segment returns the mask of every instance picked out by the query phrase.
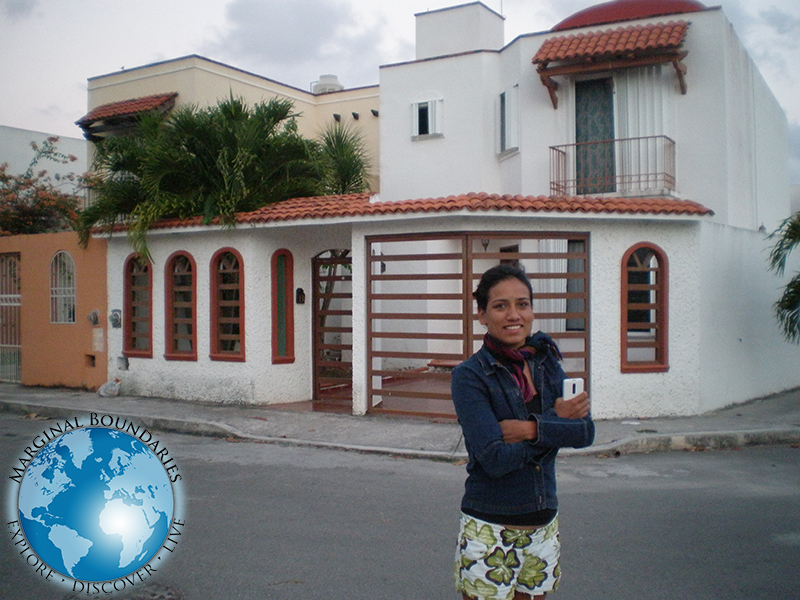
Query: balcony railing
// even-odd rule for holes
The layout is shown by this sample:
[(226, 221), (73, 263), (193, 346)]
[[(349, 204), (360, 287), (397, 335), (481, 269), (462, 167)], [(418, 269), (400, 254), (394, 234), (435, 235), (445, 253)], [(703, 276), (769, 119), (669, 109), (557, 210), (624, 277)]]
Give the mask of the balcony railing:
[(665, 195), (675, 191), (675, 142), (667, 136), (650, 136), (554, 146), (550, 148), (550, 187), (551, 195), (561, 196), (606, 194), (611, 193), (628, 196), (649, 195)]

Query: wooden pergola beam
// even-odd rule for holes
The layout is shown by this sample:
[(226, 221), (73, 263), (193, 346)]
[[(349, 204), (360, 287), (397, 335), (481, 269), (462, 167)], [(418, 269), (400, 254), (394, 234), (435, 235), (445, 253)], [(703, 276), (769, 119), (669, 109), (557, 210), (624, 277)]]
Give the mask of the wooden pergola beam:
[(558, 100), (556, 94), (558, 85), (551, 77), (578, 74), (588, 74), (613, 70), (651, 66), (670, 63), (674, 66), (678, 77), (681, 92), (684, 96), (688, 90), (685, 78), (687, 68), (681, 61), (688, 55), (687, 51), (642, 56), (617, 57), (609, 60), (599, 61), (589, 60), (582, 62), (552, 67), (548, 67), (546, 63), (540, 63), (536, 69), (543, 84), (547, 87), (554, 109), (557, 109)]

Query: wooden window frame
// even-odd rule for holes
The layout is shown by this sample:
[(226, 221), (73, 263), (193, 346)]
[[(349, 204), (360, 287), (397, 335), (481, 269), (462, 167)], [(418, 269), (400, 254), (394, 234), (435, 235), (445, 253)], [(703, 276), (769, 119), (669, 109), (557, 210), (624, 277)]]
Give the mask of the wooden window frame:
[[(123, 356), (131, 358), (153, 358), (153, 337), (152, 333), (153, 317), (153, 288), (152, 263), (137, 253), (133, 253), (127, 258), (124, 265), (124, 272), (123, 293), (124, 297), (123, 306)], [(147, 293), (147, 330), (146, 337), (148, 341), (148, 346), (146, 350), (136, 348), (136, 339), (146, 336), (134, 335), (133, 328), (134, 321), (132, 313), (134, 306), (133, 294), (137, 291), (145, 289)], [(131, 277), (136, 263), (143, 264), (146, 268), (145, 272), (147, 277), (146, 288), (139, 287), (135, 288), (131, 286)]]
[[(271, 262), (272, 318), (272, 364), (284, 364), (293, 363), (295, 359), (294, 344), (294, 298), (293, 257), (289, 249), (278, 249), (272, 256)], [(285, 257), (283, 289), (280, 289), (280, 284), (278, 270), (278, 262), (281, 257)], [(281, 332), (285, 339), (285, 353), (281, 355), (280, 340)], [(281, 315), (281, 299), (283, 303), (283, 315)], [(281, 328), (281, 317), (283, 317), (283, 328)]]
[[(669, 321), (668, 304), (669, 287), (668, 282), (668, 261), (666, 253), (658, 246), (649, 242), (640, 242), (629, 248), (623, 256), (621, 263), (621, 316), (620, 320), (621, 342), (621, 373), (650, 373), (665, 372), (669, 370), (668, 351), (668, 325)], [(655, 312), (655, 319), (651, 322), (656, 332), (655, 341), (652, 345), (655, 351), (655, 361), (632, 361), (628, 359), (629, 342), (628, 335), (628, 310), (642, 310), (630, 308), (629, 297), (630, 288), (628, 263), (632, 255), (643, 248), (650, 250), (656, 257), (659, 266), (655, 269), (656, 277), (656, 282), (649, 287), (656, 292), (656, 300), (652, 305)]]
[[(197, 267), (194, 258), (188, 253), (184, 251), (177, 251), (168, 258), (165, 265), (165, 351), (164, 356), (165, 360), (188, 361), (197, 361)], [(175, 301), (174, 294), (176, 289), (174, 273), (174, 263), (180, 258), (186, 258), (190, 265), (191, 282), (188, 288), (192, 297), (187, 304), (191, 311), (191, 332), (189, 339), (191, 346), (191, 351), (181, 351), (176, 349), (176, 341), (178, 337), (175, 331), (175, 327), (178, 322), (187, 322), (187, 319), (177, 319), (175, 315)]]
[[(245, 346), (245, 303), (244, 264), (241, 254), (233, 248), (227, 247), (219, 250), (213, 255), (210, 264), (210, 325), (210, 359), (216, 361), (242, 362), (246, 361)], [(225, 351), (220, 348), (220, 339), (219, 329), (223, 319), (220, 314), (220, 296), (219, 265), (222, 257), (229, 253), (234, 255), (238, 262), (238, 298), (239, 314), (238, 318), (239, 330), (238, 338), (239, 342), (239, 351)]]

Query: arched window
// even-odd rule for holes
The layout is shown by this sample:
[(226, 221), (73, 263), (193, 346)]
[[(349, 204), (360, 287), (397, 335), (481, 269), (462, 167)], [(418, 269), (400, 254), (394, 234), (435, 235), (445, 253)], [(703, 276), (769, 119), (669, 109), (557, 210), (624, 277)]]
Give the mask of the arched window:
[(165, 337), (165, 358), (169, 360), (197, 360), (196, 325), (196, 265), (194, 259), (188, 254), (184, 252), (176, 252), (167, 261), (165, 271), (165, 314), (166, 318)]
[(621, 372), (662, 372), (668, 370), (668, 267), (666, 254), (658, 246), (648, 243), (640, 243), (628, 249), (622, 260), (621, 317)]
[(243, 263), (240, 253), (230, 248), (226, 248), (216, 252), (211, 261), (211, 351), (210, 356), (212, 360), (245, 361), (244, 294), (244, 278)]
[(294, 356), (293, 275), (293, 258), (291, 252), (285, 249), (280, 249), (273, 254), (271, 262), (272, 290), (272, 363), (294, 363)]
[(123, 290), (124, 296), (123, 354), (128, 357), (152, 358), (152, 270), (150, 262), (137, 254), (133, 254), (125, 261)]
[(75, 267), (73, 259), (67, 251), (59, 251), (53, 257), (50, 267), (50, 313), (51, 323), (75, 323), (76, 303), (75, 280)]

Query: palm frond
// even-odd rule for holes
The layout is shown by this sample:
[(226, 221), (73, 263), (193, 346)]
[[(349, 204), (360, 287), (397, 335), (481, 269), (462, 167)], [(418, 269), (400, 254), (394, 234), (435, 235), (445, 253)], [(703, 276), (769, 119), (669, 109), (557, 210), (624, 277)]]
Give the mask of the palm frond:
[(322, 159), (325, 171), (324, 186), (326, 194), (344, 194), (362, 192), (367, 190), (370, 167), (370, 163), (361, 133), (347, 125), (339, 123), (332, 123), (325, 128), (320, 138)]
[(785, 286), (782, 296), (774, 305), (777, 318), (781, 326), (785, 338), (792, 343), (800, 343), (800, 272)]
[(780, 227), (767, 238), (770, 239), (777, 239), (770, 253), (770, 269), (782, 275), (785, 269), (786, 260), (788, 256), (800, 242), (800, 212), (783, 221)]

